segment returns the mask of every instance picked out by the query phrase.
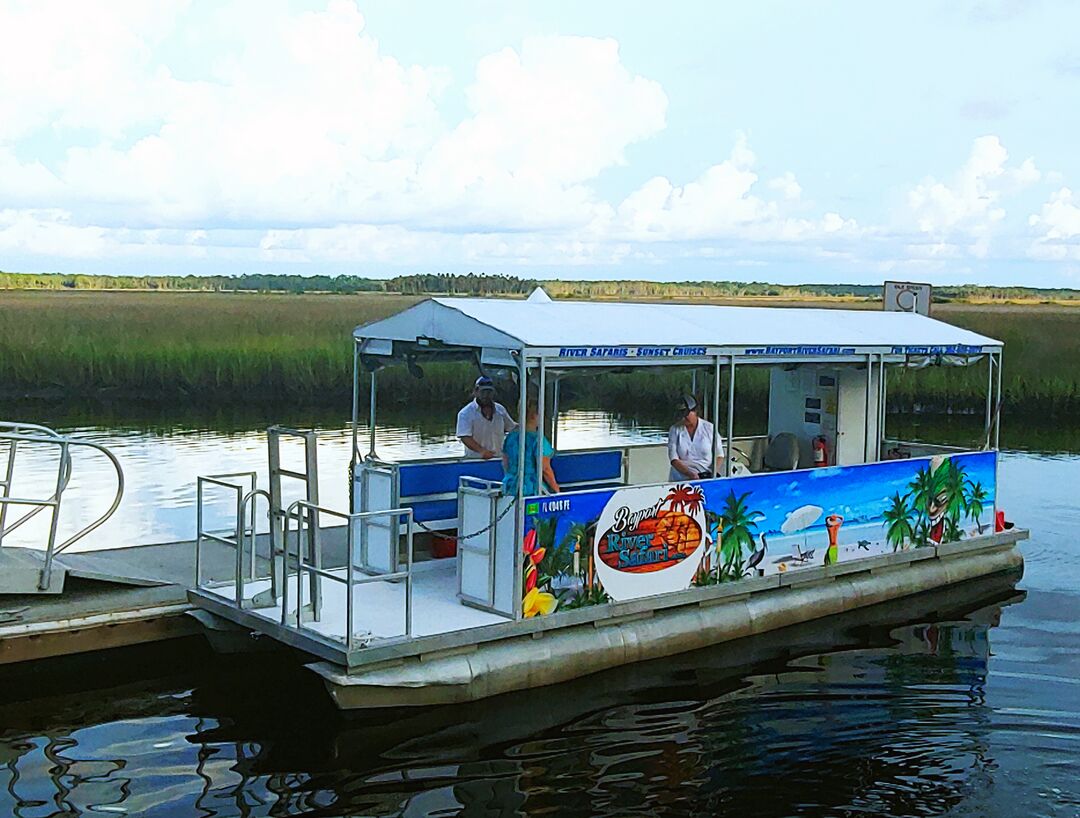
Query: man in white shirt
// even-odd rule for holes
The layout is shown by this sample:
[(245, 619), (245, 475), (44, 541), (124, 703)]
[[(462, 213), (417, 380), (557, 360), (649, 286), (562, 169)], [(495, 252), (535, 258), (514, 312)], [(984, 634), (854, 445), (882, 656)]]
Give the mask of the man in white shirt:
[(456, 433), (464, 446), (466, 457), (487, 459), (502, 458), (503, 444), (507, 433), (517, 428), (517, 424), (510, 416), (505, 407), (494, 400), (495, 388), (491, 379), (481, 375), (474, 384), (474, 400), (460, 410), (457, 417)]
[(711, 477), (714, 460), (716, 464), (716, 475), (723, 476), (724, 446), (712, 423), (698, 417), (696, 400), (691, 396), (683, 396), (678, 406), (678, 421), (670, 428), (668, 436), (668, 455), (671, 466), (669, 477), (671, 481), (706, 479)]

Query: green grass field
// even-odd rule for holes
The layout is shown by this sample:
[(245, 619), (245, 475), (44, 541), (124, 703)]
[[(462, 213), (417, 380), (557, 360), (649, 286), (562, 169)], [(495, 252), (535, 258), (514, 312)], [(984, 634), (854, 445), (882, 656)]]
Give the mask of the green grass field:
[[(131, 401), (192, 404), (208, 408), (256, 402), (346, 406), (351, 392), (350, 330), (358, 324), (393, 313), (418, 300), (411, 296), (380, 294), (332, 295), (278, 295), (205, 293), (0, 291), (0, 399)], [(952, 304), (937, 306), (934, 316), (1005, 341), (1005, 402), (1008, 413), (1063, 418), (1080, 409), (1080, 307), (1045, 305), (1005, 306)], [(985, 365), (965, 370), (939, 368), (890, 376), (890, 403), (894, 409), (925, 408), (936, 411), (980, 411), (985, 397)], [(686, 376), (671, 372), (599, 377), (575, 386), (577, 401), (624, 407), (647, 401), (663, 405), (685, 388)], [(397, 368), (381, 376), (381, 399), (394, 403), (428, 403), (466, 394), (473, 373), (463, 366), (428, 367), (421, 382)], [(740, 405), (761, 406), (766, 384), (764, 371), (740, 374)]]

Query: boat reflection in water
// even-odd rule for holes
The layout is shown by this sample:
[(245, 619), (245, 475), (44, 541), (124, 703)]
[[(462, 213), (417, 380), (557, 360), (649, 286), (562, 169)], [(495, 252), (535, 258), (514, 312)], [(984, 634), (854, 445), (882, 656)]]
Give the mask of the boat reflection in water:
[(784, 815), (814, 809), (845, 809), (885, 815), (938, 814), (988, 787), (995, 762), (990, 742), (990, 710), (983, 701), (992, 629), (1005, 607), (1024, 597), (1013, 588), (1017, 576), (998, 575), (683, 655), (467, 705), (343, 715), (317, 694), (315, 677), (280, 657), (268, 656), (256, 663), (208, 662), (195, 642), (199, 671), (153, 684), (124, 685), (94, 697), (93, 713), (86, 713), (90, 694), (40, 698), (0, 708), (5, 730), (0, 746), (0, 813), (17, 815), (84, 814), (192, 815), (493, 814), (625, 815), (665, 813)]

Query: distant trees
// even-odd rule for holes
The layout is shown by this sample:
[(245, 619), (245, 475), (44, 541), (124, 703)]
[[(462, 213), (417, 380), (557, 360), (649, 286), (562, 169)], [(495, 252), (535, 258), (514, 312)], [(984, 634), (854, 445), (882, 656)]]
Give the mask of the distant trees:
[[(412, 295), (441, 294), (477, 296), (524, 296), (541, 284), (553, 298), (578, 299), (631, 299), (769, 297), (794, 300), (808, 297), (878, 299), (882, 291), (879, 285), (843, 284), (815, 284), (781, 285), (764, 282), (710, 281), (663, 282), (640, 280), (581, 281), (538, 280), (507, 275), (428, 273), (381, 279), (352, 276), (257, 274), (226, 276), (134, 276), (74, 275), (57, 273), (27, 274), (0, 271), (0, 289), (75, 290), (133, 290), (302, 293), (307, 292), (340, 293), (385, 292)], [(934, 288), (936, 301), (1047, 301), (1080, 300), (1080, 290), (965, 285)]]
[(243, 291), (272, 292), (329, 292), (340, 293), (375, 292), (383, 290), (383, 281), (353, 276), (313, 276), (262, 274), (227, 276), (139, 276), (75, 275), (54, 273), (36, 274), (0, 272), (0, 289), (75, 290), (140, 290), (224, 292)]
[(384, 288), (387, 292), (418, 295), (427, 294), (442, 294), (484, 296), (489, 295), (527, 295), (539, 284), (535, 280), (503, 275), (433, 273), (402, 276), (395, 277), (383, 282)]

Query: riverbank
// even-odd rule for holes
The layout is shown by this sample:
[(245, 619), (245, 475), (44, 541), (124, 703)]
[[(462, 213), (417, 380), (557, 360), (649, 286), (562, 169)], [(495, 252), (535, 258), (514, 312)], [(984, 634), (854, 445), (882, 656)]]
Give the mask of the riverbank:
[[(213, 406), (241, 406), (252, 402), (341, 408), (350, 401), (352, 364), (348, 335), (355, 325), (380, 318), (414, 304), (420, 297), (380, 293), (303, 295), (214, 293), (0, 291), (0, 401), (123, 403)], [(1004, 411), (1012, 416), (1065, 417), (1080, 409), (1080, 307), (1046, 304), (943, 304), (935, 307), (935, 317), (1005, 341)], [(985, 366), (896, 373), (889, 383), (890, 410), (905, 412), (917, 407), (937, 412), (980, 412), (985, 402)], [(583, 405), (627, 406), (666, 405), (688, 386), (686, 374), (663, 372), (602, 377), (570, 383), (566, 397)], [(381, 399), (397, 405), (422, 405), (466, 396), (473, 372), (466, 366), (427, 367), (422, 381), (397, 368), (380, 376)], [(764, 372), (750, 371), (740, 374), (740, 409), (753, 410), (764, 402), (767, 385)], [(805, 302), (779, 301), (785, 305), (873, 308), (873, 304), (816, 299)], [(742, 299), (706, 299), (711, 303), (752, 303)]]

